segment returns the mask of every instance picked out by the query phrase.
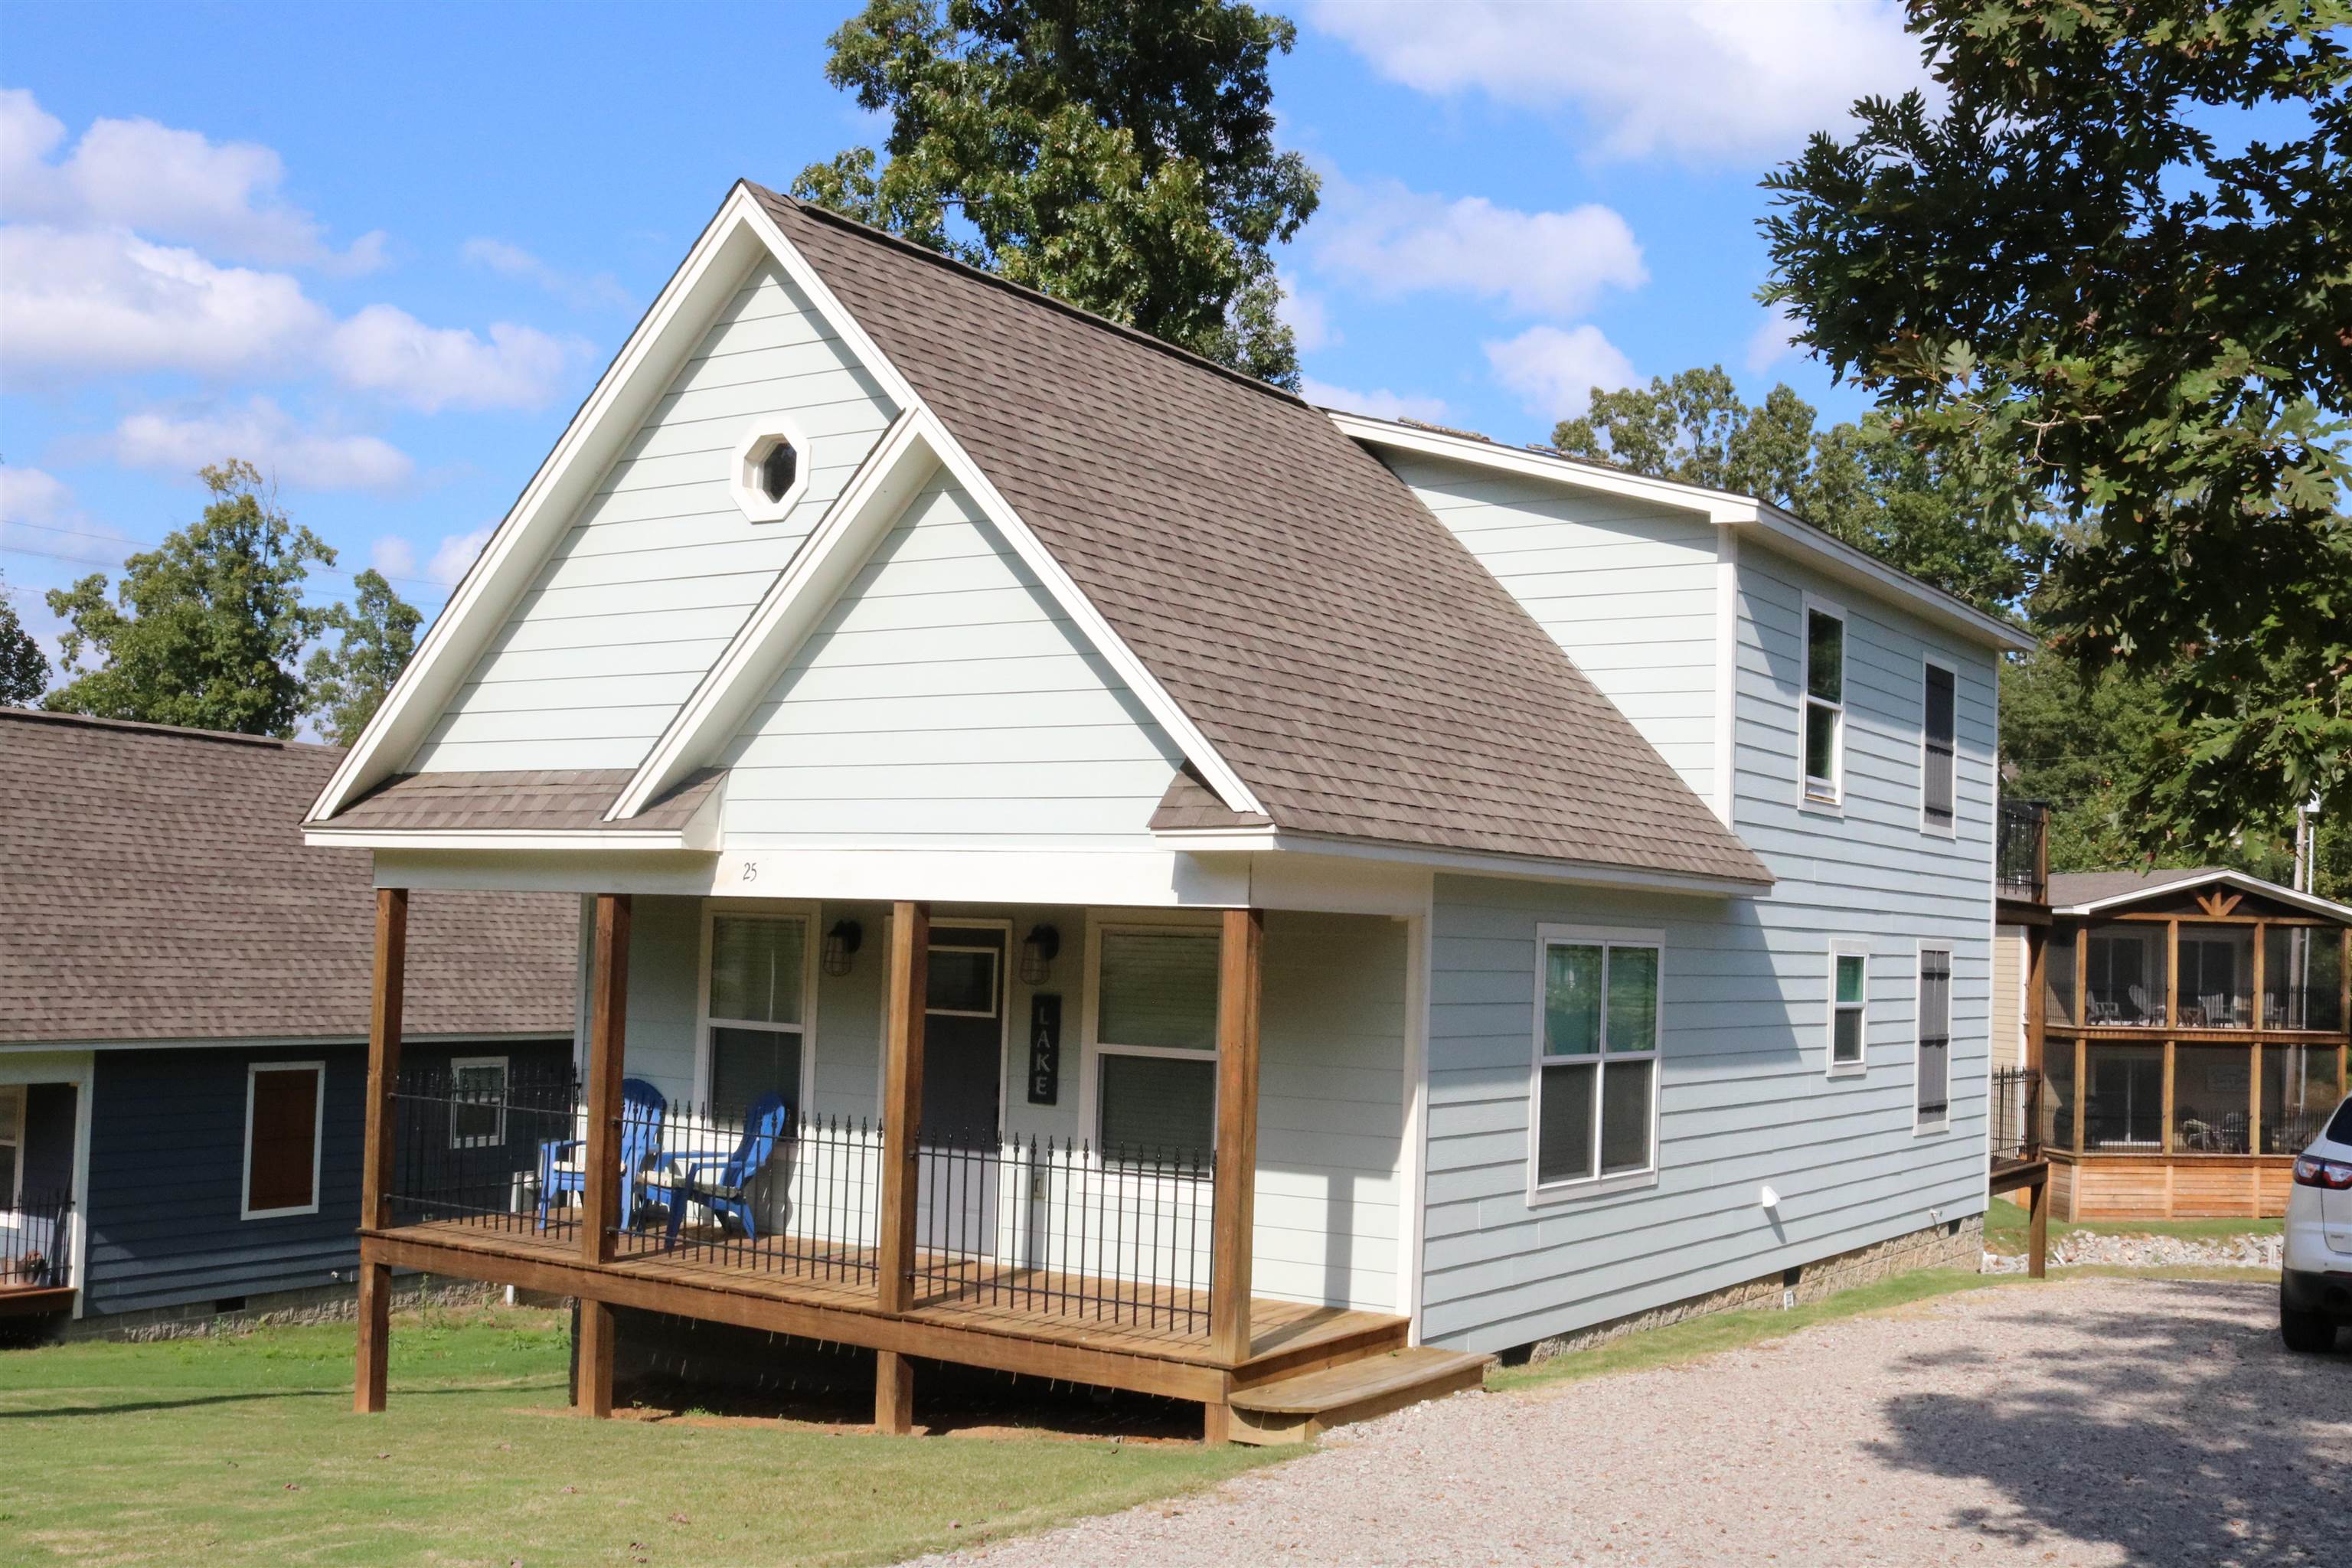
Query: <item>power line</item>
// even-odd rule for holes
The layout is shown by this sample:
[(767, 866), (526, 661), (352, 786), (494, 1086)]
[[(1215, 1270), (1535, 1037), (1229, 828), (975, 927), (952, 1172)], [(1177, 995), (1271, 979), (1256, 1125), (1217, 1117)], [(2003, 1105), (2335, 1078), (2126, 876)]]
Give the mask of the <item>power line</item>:
[[(120, 570), (124, 562), (0, 543), (0, 552), (15, 553), (72, 563)], [(454, 584), (428, 580), (386, 574), (386, 580), (446, 595)], [(83, 531), (26, 522), (9, 522), (10, 529), (26, 529), (85, 540), (95, 537)], [(312, 563), (309, 570), (320, 575), (332, 577), (356, 584), (355, 574), (332, 567)], [(157, 545), (127, 539), (122, 541), (133, 552), (156, 549)]]

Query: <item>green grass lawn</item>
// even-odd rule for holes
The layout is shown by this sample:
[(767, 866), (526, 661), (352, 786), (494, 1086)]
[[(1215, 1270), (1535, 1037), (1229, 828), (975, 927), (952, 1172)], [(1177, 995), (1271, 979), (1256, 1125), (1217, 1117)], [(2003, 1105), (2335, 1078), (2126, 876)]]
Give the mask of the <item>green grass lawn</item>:
[[(2049, 1228), (2053, 1244), (2063, 1236), (2077, 1233), (2094, 1235), (2140, 1235), (2203, 1239), (2279, 1233), (2284, 1224), (2278, 1219), (2225, 1218), (2166, 1221), (2112, 1221), (2073, 1224), (2053, 1221)], [(1984, 1226), (1987, 1249), (2010, 1256), (2028, 1251), (2029, 1223), (2025, 1207), (2004, 1195), (1991, 1198)]]
[(374, 1417), (352, 1413), (352, 1329), (343, 1324), (137, 1345), (93, 1343), (0, 1352), (0, 1534), (9, 1563), (173, 1564), (841, 1564), (882, 1563), (1203, 1487), (1270, 1458), (1264, 1450), (1047, 1436), (890, 1438), (780, 1422), (580, 1420), (565, 1414), (569, 1330), (562, 1316), (543, 1310), (492, 1309), (395, 1318), (388, 1412)]

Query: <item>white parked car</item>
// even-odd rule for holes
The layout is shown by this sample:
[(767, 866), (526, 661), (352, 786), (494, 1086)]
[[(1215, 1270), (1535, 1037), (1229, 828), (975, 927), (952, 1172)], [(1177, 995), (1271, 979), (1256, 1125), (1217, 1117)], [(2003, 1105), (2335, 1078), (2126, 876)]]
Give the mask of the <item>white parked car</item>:
[(2339, 1326), (2352, 1325), (2352, 1098), (2346, 1099), (2322, 1132), (2296, 1160), (2285, 1217), (2280, 1331), (2288, 1349), (2299, 1352), (2325, 1352), (2333, 1348)]

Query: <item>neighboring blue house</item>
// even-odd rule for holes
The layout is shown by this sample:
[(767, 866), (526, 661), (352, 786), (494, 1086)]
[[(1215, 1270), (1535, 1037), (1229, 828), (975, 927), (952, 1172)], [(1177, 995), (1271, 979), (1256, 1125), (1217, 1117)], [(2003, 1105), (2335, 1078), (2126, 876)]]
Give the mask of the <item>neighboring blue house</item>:
[[(368, 856), (302, 846), (299, 819), (343, 753), (325, 746), (0, 709), (0, 1318), (50, 1317), (110, 1327), (299, 1305), (349, 1288), (355, 1267), (368, 1006)], [(486, 1090), (511, 1079), (569, 1075), (572, 1054), (576, 900), (469, 892), (419, 902), (411, 993), (415, 1068), (464, 1068)], [(527, 1168), (534, 1149), (503, 1152)]]
[(598, 901), (582, 980), (610, 1025), (583, 1047), (603, 1127), (635, 1077), (630, 1133), (591, 1150), (578, 1235), (485, 1234), (421, 1166), (394, 1170), (365, 1267), (429, 1267), (583, 1297), (609, 1363), (608, 1312), (660, 1310), (874, 1349), (881, 1425), (905, 1426), (913, 1356), (1197, 1397), (1212, 1436), (1287, 1436), (1398, 1396), (1393, 1348), (1452, 1387), (1471, 1360), (1704, 1300), (1815, 1287), (1888, 1260), (1972, 1258), (1987, 1193), (1999, 663), (2027, 637), (1767, 503), (1417, 425), (1340, 415), (820, 210), (739, 184), (488, 543), (310, 816), (312, 843), (372, 851), (384, 889), (567, 890)]

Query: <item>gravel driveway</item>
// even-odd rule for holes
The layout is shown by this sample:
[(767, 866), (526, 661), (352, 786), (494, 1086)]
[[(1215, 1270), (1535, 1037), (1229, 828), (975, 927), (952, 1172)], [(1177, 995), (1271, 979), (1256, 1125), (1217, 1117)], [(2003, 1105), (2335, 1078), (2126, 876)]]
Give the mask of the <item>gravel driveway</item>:
[(1316, 1455), (1233, 1480), (1212, 1491), (931, 1562), (943, 1564), (1181, 1568), (1208, 1563), (1812, 1565), (2352, 1564), (2352, 1354), (2290, 1358), (2275, 1334), (2275, 1285), (2099, 1279), (1968, 1293), (1675, 1367), (1510, 1394), (1462, 1395), (1333, 1434)]

